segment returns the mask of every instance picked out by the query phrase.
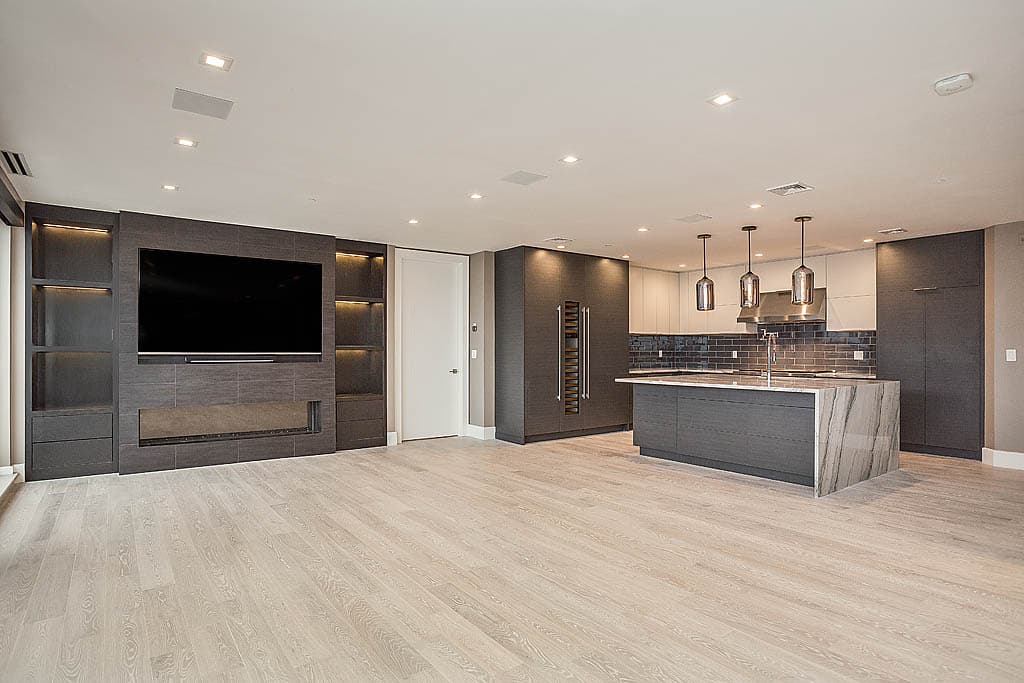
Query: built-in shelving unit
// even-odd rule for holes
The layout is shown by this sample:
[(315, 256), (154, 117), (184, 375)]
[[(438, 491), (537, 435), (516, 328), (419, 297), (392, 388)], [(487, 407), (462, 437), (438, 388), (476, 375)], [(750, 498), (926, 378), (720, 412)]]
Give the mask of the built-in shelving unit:
[(337, 423), (337, 446), (338, 450), (386, 445), (385, 423), (386, 307), (385, 299), (386, 245), (337, 239), (335, 265), (335, 380)]
[(117, 234), (117, 214), (33, 204), (26, 205), (26, 221), (31, 237), (26, 242), (28, 326), (26, 344), (26, 373), (27, 434), (26, 475), (29, 480), (116, 472), (116, 426), (114, 406), (116, 402), (117, 342), (115, 319), (117, 289), (114, 262)]

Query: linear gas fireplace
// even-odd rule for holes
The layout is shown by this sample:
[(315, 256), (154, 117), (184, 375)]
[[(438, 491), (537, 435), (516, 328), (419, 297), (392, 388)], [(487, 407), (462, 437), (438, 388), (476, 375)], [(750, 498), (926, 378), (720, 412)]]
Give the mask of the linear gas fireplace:
[(173, 407), (145, 409), (139, 410), (139, 446), (150, 446), (185, 443), (247, 439), (276, 436), (319, 433), (321, 429), (320, 420), (320, 401), (287, 402)]

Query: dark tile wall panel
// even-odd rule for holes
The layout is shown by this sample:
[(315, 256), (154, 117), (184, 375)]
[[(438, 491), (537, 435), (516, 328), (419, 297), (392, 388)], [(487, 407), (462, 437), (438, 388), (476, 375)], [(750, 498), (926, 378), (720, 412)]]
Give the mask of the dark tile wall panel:
[[(120, 348), (119, 365), (119, 465), (121, 474), (300, 455), (330, 453), (335, 451), (334, 368), (334, 286), (335, 238), (331, 236), (249, 227), (125, 212), (120, 214), (119, 273), (121, 286), (119, 313)], [(138, 364), (137, 356), (138, 249), (153, 248), (241, 256), (317, 262), (322, 265), (322, 361), (317, 363), (285, 363), (265, 365), (188, 365)], [(293, 400), (321, 401), (321, 432), (316, 434), (232, 441), (139, 447), (138, 410), (157, 407), (287, 401)]]
[[(740, 370), (765, 369), (765, 347), (759, 336), (765, 330), (779, 333), (776, 369), (815, 370), (876, 373), (876, 334), (875, 330), (838, 332), (826, 331), (826, 323), (789, 323), (758, 326), (757, 334), (679, 335), (630, 335), (630, 368), (736, 369)], [(864, 351), (864, 360), (854, 360), (854, 351)], [(731, 356), (735, 350), (737, 358)]]

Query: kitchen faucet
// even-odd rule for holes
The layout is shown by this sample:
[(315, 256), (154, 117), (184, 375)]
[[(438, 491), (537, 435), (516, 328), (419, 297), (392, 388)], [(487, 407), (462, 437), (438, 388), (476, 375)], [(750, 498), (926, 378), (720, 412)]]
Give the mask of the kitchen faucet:
[(771, 373), (772, 363), (776, 361), (778, 332), (769, 332), (766, 330), (762, 332), (762, 337), (766, 342), (767, 379), (768, 386), (771, 387)]

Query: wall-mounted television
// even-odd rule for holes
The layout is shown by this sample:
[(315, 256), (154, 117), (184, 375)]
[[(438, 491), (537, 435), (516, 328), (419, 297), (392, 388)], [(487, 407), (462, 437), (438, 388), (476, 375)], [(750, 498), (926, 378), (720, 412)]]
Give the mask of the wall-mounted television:
[(140, 249), (140, 282), (138, 300), (138, 351), (141, 356), (303, 356), (321, 353), (322, 337), (321, 264), (314, 263), (149, 249)]

